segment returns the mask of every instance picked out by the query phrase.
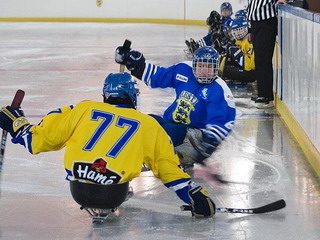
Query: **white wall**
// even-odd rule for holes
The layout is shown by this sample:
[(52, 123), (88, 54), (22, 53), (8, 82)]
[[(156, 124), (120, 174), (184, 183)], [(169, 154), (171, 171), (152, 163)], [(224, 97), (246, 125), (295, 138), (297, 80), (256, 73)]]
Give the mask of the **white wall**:
[(315, 147), (320, 153), (320, 61), (320, 15), (299, 8), (295, 8), (286, 6), (282, 6), (279, 16), (279, 38), (280, 50), (279, 55), (281, 55), (280, 64), (281, 68), (278, 71), (278, 81), (276, 85), (277, 92), (281, 99), (285, 104), (296, 120), (300, 125)]
[[(220, 5), (225, 0), (104, 0), (102, 7), (96, 7), (96, 0), (0, 0), (0, 18), (127, 18), (154, 19), (205, 20), (209, 15), (212, 10), (220, 11)], [(235, 11), (244, 7), (246, 0), (230, 0), (229, 2), (232, 4)]]

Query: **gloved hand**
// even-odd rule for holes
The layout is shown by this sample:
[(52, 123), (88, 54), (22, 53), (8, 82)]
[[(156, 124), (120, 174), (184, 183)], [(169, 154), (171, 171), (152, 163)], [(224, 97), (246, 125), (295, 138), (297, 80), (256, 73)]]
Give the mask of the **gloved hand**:
[(192, 153), (192, 159), (196, 162), (202, 164), (205, 159), (211, 156), (213, 152), (214, 152), (221, 141), (221, 139), (216, 139), (214, 135), (212, 133), (211, 135), (211, 130), (203, 130), (191, 128), (189, 128), (187, 132), (187, 137), (189, 140), (194, 149)]
[(238, 63), (240, 62), (239, 60), (243, 55), (243, 53), (241, 49), (237, 46), (232, 46), (228, 47), (228, 50), (227, 55), (234, 61)]
[(10, 134), (13, 138), (20, 134), (26, 128), (31, 124), (28, 121), (25, 117), (24, 113), (20, 108), (16, 109), (12, 108), (9, 106), (5, 107), (3, 107), (0, 112), (0, 128), (10, 133)]
[(217, 50), (220, 55), (223, 54), (225, 54), (225, 49), (223, 44), (224, 43), (220, 41), (222, 40), (218, 38), (214, 41), (213, 42), (213, 47)]
[(213, 42), (218, 41), (220, 40), (221, 36), (218, 32), (214, 32), (211, 37), (211, 41)]
[(133, 71), (144, 66), (145, 60), (145, 59), (142, 53), (130, 49), (128, 50), (123, 50), (125, 49), (121, 46), (118, 46), (115, 52), (115, 60), (117, 63), (126, 65), (126, 66), (129, 71)]
[(188, 192), (189, 196), (191, 200), (191, 204), (192, 210), (191, 209), (192, 215), (193, 215), (197, 218), (210, 217), (214, 215), (215, 213), (215, 205), (213, 201), (209, 196), (205, 189), (204, 188), (200, 186), (195, 186), (197, 187), (191, 188)]

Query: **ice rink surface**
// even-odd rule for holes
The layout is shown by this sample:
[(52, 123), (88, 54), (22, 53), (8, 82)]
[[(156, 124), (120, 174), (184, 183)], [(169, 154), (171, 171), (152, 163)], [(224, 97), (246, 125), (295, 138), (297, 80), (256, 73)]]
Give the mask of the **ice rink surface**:
[[(233, 89), (237, 106), (237, 120), (234, 130), (210, 160), (210, 164), (218, 165), (221, 173), (229, 180), (242, 183), (223, 185), (195, 178), (195, 181), (206, 187), (218, 207), (250, 208), (261, 206), (280, 199), (285, 199), (288, 207), (271, 213), (254, 215), (218, 213), (211, 219), (193, 219), (188, 212), (181, 212), (179, 206), (183, 204), (173, 192), (165, 187), (149, 172), (144, 172), (130, 183), (136, 195), (125, 203), (101, 225), (93, 225), (89, 216), (85, 211), (81, 211), (78, 204), (72, 199), (63, 164), (63, 151), (46, 153), (32, 156), (22, 147), (7, 143), (1, 180), (0, 217), (0, 239), (140, 239), (237, 239), (282, 240), (286, 239), (299, 240), (320, 240), (320, 181), (311, 168), (301, 150), (275, 110), (258, 110), (252, 106), (250, 99), (252, 92), (247, 89)], [(22, 107), (31, 123), (38, 123), (45, 114), (53, 109), (88, 100), (102, 101), (101, 95), (104, 78), (111, 72), (119, 72), (119, 66), (114, 61), (114, 50), (127, 38), (131, 40), (133, 49), (141, 51), (149, 62), (167, 67), (178, 62), (186, 60), (184, 40), (191, 38), (198, 39), (206, 34), (206, 27), (157, 24), (75, 23), (2, 23), (0, 25), (0, 90), (0, 106), (9, 105), (16, 90), (23, 89), (26, 93)], [(161, 114), (173, 99), (172, 90), (151, 90), (140, 82), (141, 98), (140, 110), (145, 113)]]

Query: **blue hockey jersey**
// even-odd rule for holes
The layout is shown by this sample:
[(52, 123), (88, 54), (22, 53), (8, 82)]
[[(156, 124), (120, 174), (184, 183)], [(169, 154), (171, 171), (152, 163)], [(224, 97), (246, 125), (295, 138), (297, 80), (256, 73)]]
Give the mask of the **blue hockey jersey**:
[(167, 68), (162, 67), (147, 63), (146, 64), (142, 79), (146, 84), (152, 88), (166, 88), (170, 87), (175, 89), (176, 95), (176, 99), (166, 110), (163, 116), (166, 120), (187, 125), (194, 128), (207, 129), (213, 131), (215, 136), (219, 141), (224, 139), (228, 134), (234, 124), (236, 114), (234, 98), (231, 91), (225, 82), (221, 78), (217, 77), (211, 84), (203, 85), (198, 83), (194, 75), (191, 61), (182, 62)]

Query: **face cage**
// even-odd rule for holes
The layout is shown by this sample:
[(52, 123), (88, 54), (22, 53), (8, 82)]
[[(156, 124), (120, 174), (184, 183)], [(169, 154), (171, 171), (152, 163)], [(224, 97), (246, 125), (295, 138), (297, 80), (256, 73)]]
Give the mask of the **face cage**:
[(230, 41), (234, 40), (234, 38), (232, 34), (231, 33), (231, 29), (225, 30), (227, 29), (223, 29), (223, 32), (226, 37), (230, 40), (232, 40)]
[(246, 27), (238, 27), (240, 28), (232, 29), (231, 31), (231, 35), (235, 38), (233, 39), (240, 40), (241, 40), (245, 38), (248, 33), (248, 28)]
[[(195, 60), (193, 60), (193, 72), (195, 76), (197, 81), (201, 84), (209, 84), (213, 82), (218, 75), (219, 67), (219, 59), (209, 59), (199, 58)], [(207, 77), (198, 76), (197, 71), (197, 64), (199, 63), (210, 64), (214, 66), (211, 68), (208, 67), (208, 65), (205, 67), (204, 66), (200, 67), (202, 70), (202, 72), (204, 68), (208, 68), (207, 69), (207, 73), (211, 73), (212, 75), (212, 77), (205, 76)]]

